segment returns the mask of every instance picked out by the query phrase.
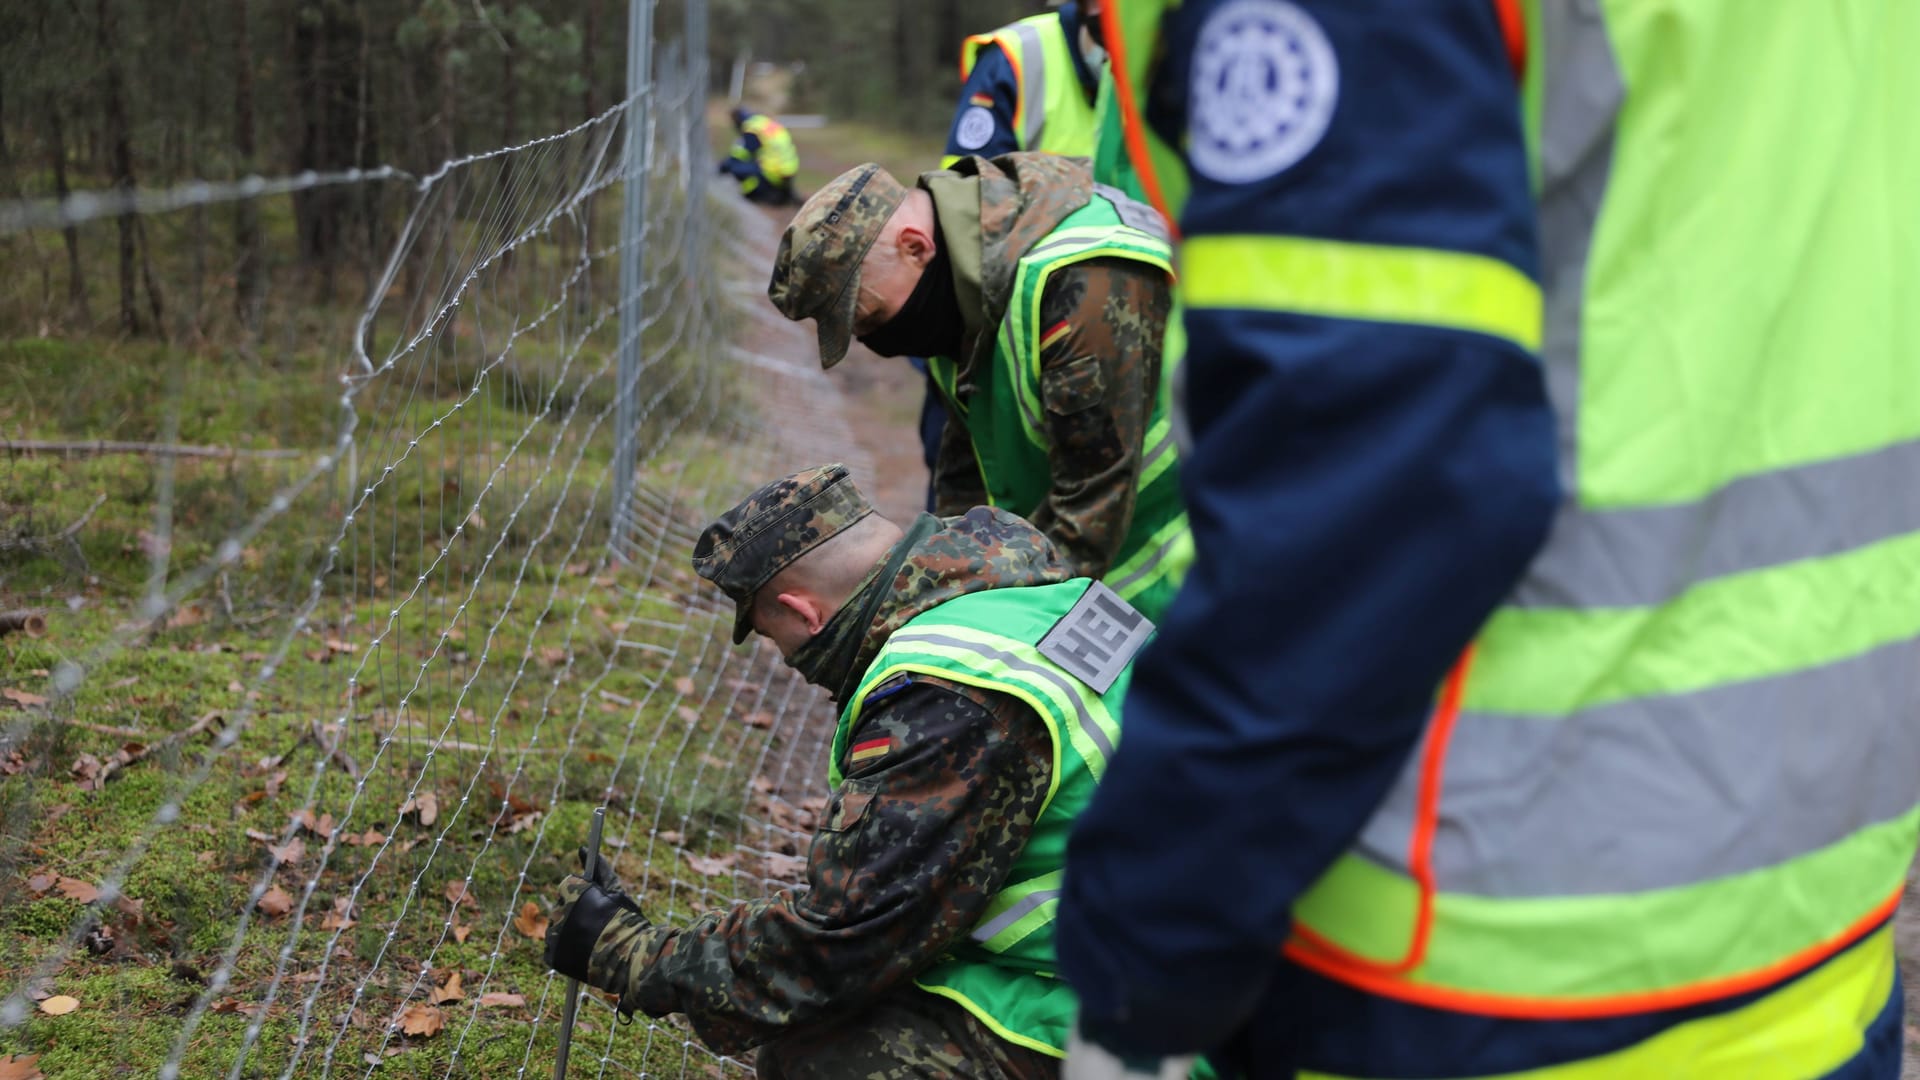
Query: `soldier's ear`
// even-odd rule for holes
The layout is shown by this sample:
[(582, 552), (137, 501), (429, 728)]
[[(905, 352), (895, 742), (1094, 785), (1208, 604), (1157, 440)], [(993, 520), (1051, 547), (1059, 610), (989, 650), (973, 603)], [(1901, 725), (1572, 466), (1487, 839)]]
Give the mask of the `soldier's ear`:
[(917, 224), (909, 223), (900, 227), (896, 240), (899, 252), (903, 260), (913, 267), (915, 271), (923, 270), (933, 258), (936, 252), (935, 242), (930, 231)]
[(818, 598), (807, 592), (784, 592), (776, 595), (775, 602), (788, 611), (804, 626), (809, 637), (819, 632), (834, 613), (826, 609)]

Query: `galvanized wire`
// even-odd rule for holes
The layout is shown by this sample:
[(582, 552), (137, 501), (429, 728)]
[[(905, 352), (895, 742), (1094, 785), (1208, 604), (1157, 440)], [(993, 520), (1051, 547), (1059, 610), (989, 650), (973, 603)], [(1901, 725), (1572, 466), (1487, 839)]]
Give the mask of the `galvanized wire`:
[[(250, 543), (289, 526), (318, 552), (305, 577), (284, 583), (287, 600), (209, 752), (182, 764), (153, 815), (100, 864), (100, 896), (33, 965), (0, 976), (0, 1031), (27, 1023), (35, 988), (88, 962), (77, 947), (210, 783), (277, 757), (258, 738), (263, 709), (314, 720), (311, 769), (286, 780), (266, 857), (220, 925), (203, 986), (184, 1007), (164, 1060), (129, 1063), (168, 1077), (186, 1075), (203, 1043), (231, 1048), (219, 1065), (228, 1076), (369, 1074), (403, 1046), (445, 1049), (444, 1077), (466, 1076), (484, 1045), (521, 1041), (515, 1075), (540, 1074), (565, 992), (554, 976), (518, 977), (540, 946), (515, 924), (523, 904), (545, 908), (578, 835), (557, 820), (561, 807), (606, 806), (607, 846), (656, 921), (671, 922), (798, 883), (810, 815), (824, 789), (825, 702), (763, 649), (730, 647), (731, 608), (687, 570), (687, 555), (706, 517), (767, 478), (836, 457), (862, 471), (838, 392), (813, 364), (809, 335), (795, 329), (778, 349), (738, 352), (730, 338), (771, 251), (768, 220), (706, 185), (704, 30), (683, 63), (637, 38), (631, 97), (571, 129), (449, 161), (418, 178), (390, 168), (0, 207), (0, 232), (126, 213), (146, 215), (329, 184), (379, 184), (408, 191), (408, 214), (369, 290), (338, 368), (337, 420), (327, 445), (307, 449), (270, 496), (189, 568), (158, 554), (128, 626), (54, 670), (50, 711), (13, 716), (0, 748), (24, 744), (35, 725), (75, 721), (73, 695), (114, 658), (143, 646), (155, 624), (239, 571)], [(605, 1001), (589, 994), (573, 1061), (576, 1074), (663, 1076), (745, 1072), (670, 1020), (618, 1027)], [(163, 457), (153, 500), (159, 552), (174, 532), (173, 457)], [(458, 897), (497, 871), (511, 886), (495, 906), (479, 910)], [(431, 1004), (445, 1029), (417, 1040), (401, 1028), (401, 1016)], [(208, 1026), (235, 999), (252, 1009), (238, 1037), (217, 1037)], [(473, 972), (462, 999), (433, 1001), (449, 970)], [(617, 196), (627, 217), (616, 243), (594, 233)], [(517, 1022), (481, 1003), (493, 991), (524, 997)], [(446, 804), (409, 827), (401, 811), (431, 795)], [(448, 959), (470, 935), (489, 945), (476, 963)], [(288, 1046), (266, 1038), (274, 1016), (294, 1025)], [(290, 886), (285, 914), (267, 915), (260, 903)], [(636, 0), (636, 30), (650, 25), (651, 3)], [(317, 851), (281, 858), (303, 836)]]

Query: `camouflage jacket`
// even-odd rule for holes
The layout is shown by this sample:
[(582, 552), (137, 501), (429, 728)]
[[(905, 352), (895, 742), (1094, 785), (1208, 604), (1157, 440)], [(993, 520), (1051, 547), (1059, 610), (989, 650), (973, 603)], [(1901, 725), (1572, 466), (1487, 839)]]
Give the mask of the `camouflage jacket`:
[[(835, 793), (808, 855), (809, 889), (736, 904), (679, 928), (652, 926), (617, 944), (625, 959), (610, 982), (626, 1007), (655, 1016), (684, 1012), (706, 1045), (720, 1053), (736, 1053), (793, 1032), (841, 1021), (884, 995), (902, 988), (977, 922), (1024, 847), (1051, 781), (1052, 747), (1045, 723), (1017, 699), (952, 682), (919, 676), (866, 707), (855, 739), (890, 738), (888, 753), (848, 768), (848, 783)], [(889, 635), (914, 617), (957, 595), (992, 588), (1050, 584), (1069, 578), (1044, 538), (1016, 516), (978, 507), (920, 541), (891, 582), (854, 663), (857, 671), (870, 664)]]
[[(1171, 283), (1163, 272), (1133, 260), (1104, 257), (1074, 264), (1052, 274), (1042, 292), (1037, 332), (1048, 333), (1040, 354), (1041, 399), (1047, 403), (1049, 493), (1038, 507), (1015, 507), (1045, 533), (1074, 575), (1100, 577), (1111, 567), (1131, 524), (1145, 435), (1159, 385), (1161, 349), (1171, 305)], [(1010, 302), (1018, 260), (1091, 197), (1092, 181), (1086, 161), (1047, 154), (1013, 154), (994, 159), (964, 158), (950, 171), (925, 174), (919, 184), (931, 193), (950, 258), (966, 331), (957, 354), (957, 392), (967, 395), (974, 371), (991, 364), (998, 330)], [(988, 500), (966, 421), (950, 410), (934, 469), (935, 511), (952, 515)], [(1082, 407), (1086, 387), (1095, 387), (1101, 399), (1095, 407)]]

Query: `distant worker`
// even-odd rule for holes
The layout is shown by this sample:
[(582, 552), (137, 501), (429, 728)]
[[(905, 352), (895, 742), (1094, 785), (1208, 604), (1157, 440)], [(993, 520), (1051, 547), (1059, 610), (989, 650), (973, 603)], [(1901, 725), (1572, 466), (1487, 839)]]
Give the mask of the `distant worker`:
[(963, 43), (960, 60), (962, 91), (950, 130), (943, 165), (949, 166), (964, 156), (994, 157), (1017, 151), (1037, 151), (1074, 156), (1091, 156), (1096, 134), (1096, 96), (1106, 57), (1099, 43), (1100, 0), (1062, 3), (1057, 9), (1028, 17), (992, 32), (970, 36)]
[(1051, 919), (1067, 831), (1119, 736), (1111, 708), (1127, 686), (1130, 659), (1153, 626), (1099, 584), (1069, 577), (1044, 538), (1017, 517), (982, 506), (947, 522), (923, 514), (905, 531), (873, 511), (841, 465), (829, 465), (771, 482), (711, 524), (694, 548), (694, 568), (735, 602), (734, 642), (762, 633), (802, 677), (830, 691), (841, 710), (829, 757), (832, 793), (807, 858), (808, 889), (735, 904), (676, 927), (653, 925), (610, 872), (566, 878), (547, 938), (547, 962), (557, 971), (618, 995), (621, 1013), (684, 1014), (707, 1047), (727, 1055), (758, 1047), (757, 1074), (764, 1078), (931, 1077), (1036, 1080), (1056, 1076), (1074, 1011), (1072, 994), (1053, 971)]
[(799, 169), (799, 157), (788, 129), (772, 116), (737, 107), (731, 113), (737, 136), (728, 158), (720, 162), (719, 171), (737, 178), (742, 194), (751, 201), (772, 206), (794, 205), (799, 202), (793, 187), (793, 179)]
[(1190, 451), (1181, 462), (1197, 552), (1191, 575), (1136, 669), (1119, 751), (1072, 838), (1058, 926), (1061, 971), (1083, 998), (1069, 1079), (1150, 1074), (1158, 1057), (1199, 1053), (1250, 1077), (1893, 1079), (1901, 1073), (1902, 1005), (1890, 923), (1920, 832), (1920, 565), (1920, 155), (1909, 104), (1920, 99), (1920, 4), (1891, 0), (1767, 4), (1638, 0), (1357, 4), (1344, 0), (1133, 0), (1108, 10), (1114, 89), (1136, 180), (1179, 226)]
[[(961, 91), (942, 164), (948, 168), (965, 156), (994, 157), (1017, 151), (1037, 151), (1073, 156), (1091, 156), (1094, 150), (1097, 88), (1106, 60), (1098, 41), (1100, 0), (1061, 4), (1059, 8), (965, 40), (960, 57)], [(920, 420), (923, 458), (931, 474), (936, 465), (947, 414), (938, 388), (929, 375)], [(911, 357), (910, 362), (925, 375), (925, 358)], [(930, 482), (929, 507), (935, 501)]]
[(1169, 250), (1157, 214), (1110, 189), (1095, 190), (1085, 160), (1025, 152), (995, 159), (965, 158), (953, 169), (925, 173), (910, 191), (875, 164), (862, 165), (837, 177), (803, 206), (782, 238), (768, 294), (789, 319), (816, 319), (823, 368), (840, 362), (854, 336), (880, 356), (925, 355), (950, 411), (934, 476), (936, 512), (948, 516), (983, 503), (1024, 515), (1048, 537), (1074, 576), (1098, 577), (1152, 619), (1170, 598), (1191, 555), (1186, 516), (1180, 504), (1168, 382), (1161, 377), (1160, 348), (1170, 308)]

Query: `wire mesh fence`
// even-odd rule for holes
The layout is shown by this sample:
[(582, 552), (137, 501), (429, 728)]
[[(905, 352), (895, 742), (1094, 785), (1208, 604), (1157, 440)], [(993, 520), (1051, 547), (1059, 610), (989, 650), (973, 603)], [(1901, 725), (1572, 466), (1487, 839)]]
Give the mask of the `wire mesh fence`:
[[(56, 261), (66, 229), (106, 245), (116, 229), (182, 230), (181, 214), (245, 212), (290, 244), (293, 200), (324, 190), (365, 210), (361, 281), (288, 279), (266, 292), (256, 330), (86, 355), (89, 343), (30, 327), (46, 282), (15, 275), (3, 370), (16, 387), (0, 414), (0, 604), (45, 621), (0, 640), (0, 1054), (36, 1054), (47, 1075), (278, 1076), (520, 1076), (549, 1072), (566, 988), (540, 961), (545, 913), (597, 806), (609, 810), (603, 852), (655, 920), (673, 921), (801, 881), (804, 847), (824, 802), (819, 704), (766, 650), (729, 647), (731, 616), (686, 561), (700, 526), (756, 482), (807, 462), (809, 432), (842, 423), (811, 372), (738, 359), (734, 289), (742, 225), (707, 201), (703, 53), (653, 45), (640, 2), (634, 96), (575, 126), (413, 173), (397, 169), (192, 185), (144, 195), (112, 190), (0, 206), (0, 238), (16, 256)], [(670, 1076), (742, 1073), (669, 1021), (620, 1026), (605, 999), (589, 994), (574, 1035), (572, 1074)], [(783, 431), (758, 419), (775, 397), (790, 420)]]

